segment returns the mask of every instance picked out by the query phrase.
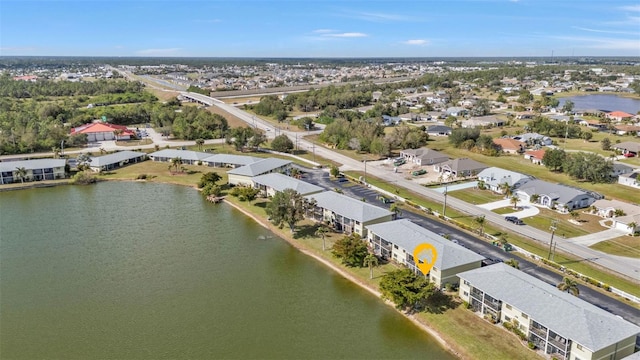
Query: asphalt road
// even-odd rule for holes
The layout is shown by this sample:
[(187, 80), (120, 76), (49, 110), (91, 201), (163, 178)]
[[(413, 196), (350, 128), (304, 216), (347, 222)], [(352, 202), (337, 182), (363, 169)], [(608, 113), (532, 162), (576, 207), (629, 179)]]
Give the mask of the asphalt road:
[[(408, 211), (400, 214), (399, 218), (405, 218), (436, 233), (448, 234), (450, 239), (454, 239), (471, 250), (484, 256), (489, 259), (499, 259), (503, 261), (513, 258), (519, 262), (520, 270), (545, 282), (554, 286), (562, 281), (562, 276), (525, 259), (513, 256), (501, 249), (460, 230), (455, 227), (445, 224), (425, 215), (419, 215)], [(303, 169), (306, 173), (304, 180), (328, 189), (340, 188), (344, 194), (354, 198), (360, 199), (364, 198), (368, 203), (388, 208), (391, 204), (384, 204), (378, 199), (379, 193), (363, 185), (355, 184), (351, 182), (342, 182), (330, 179), (329, 175), (326, 171), (313, 169)], [(585, 286), (580, 286), (580, 298), (640, 326), (640, 310), (626, 304)]]

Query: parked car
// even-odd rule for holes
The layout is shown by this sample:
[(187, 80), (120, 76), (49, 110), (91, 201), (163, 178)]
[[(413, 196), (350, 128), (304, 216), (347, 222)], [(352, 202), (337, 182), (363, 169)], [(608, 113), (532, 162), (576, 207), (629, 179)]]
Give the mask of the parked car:
[(623, 156), (628, 158), (636, 156), (634, 155), (636, 154), (629, 152), (628, 152), (623, 155)]
[(512, 216), (505, 216), (505, 220), (509, 222), (511, 222), (517, 225), (524, 225), (524, 222), (520, 219), (516, 217)]
[(406, 163), (406, 160), (404, 159), (399, 159), (394, 161), (393, 165), (397, 167), (398, 166), (402, 165)]
[(422, 175), (427, 173), (427, 171), (423, 169), (421, 169), (419, 170), (413, 171), (412, 174), (413, 176), (417, 176)]

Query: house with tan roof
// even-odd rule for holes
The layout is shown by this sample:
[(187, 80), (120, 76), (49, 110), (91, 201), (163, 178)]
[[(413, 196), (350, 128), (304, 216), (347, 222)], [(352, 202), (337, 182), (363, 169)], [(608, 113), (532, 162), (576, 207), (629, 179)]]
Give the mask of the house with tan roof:
[(533, 164), (543, 165), (543, 158), (546, 151), (546, 149), (540, 149), (538, 150), (529, 150), (525, 151), (524, 156), (524, 158), (530, 160)]
[(487, 168), (488, 166), (471, 159), (467, 158), (460, 158), (458, 159), (450, 160), (443, 163), (438, 164), (434, 165), (434, 170), (440, 173), (444, 176), (450, 177), (454, 178), (463, 177), (475, 176), (481, 171)]
[(413, 163), (421, 166), (425, 166), (438, 164), (449, 160), (448, 156), (435, 150), (423, 147), (418, 149), (406, 149), (401, 151), (400, 156), (407, 160), (407, 162)]
[(497, 138), (493, 139), (493, 144), (499, 145), (504, 153), (515, 154), (519, 154), (524, 152), (525, 146), (524, 142), (509, 138)]

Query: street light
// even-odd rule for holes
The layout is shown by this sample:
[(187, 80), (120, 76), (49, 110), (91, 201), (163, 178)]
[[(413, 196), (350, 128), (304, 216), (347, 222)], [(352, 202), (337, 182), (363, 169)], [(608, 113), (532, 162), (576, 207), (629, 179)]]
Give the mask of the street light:
[(445, 190), (443, 194), (444, 195), (443, 212), (443, 217), (447, 218), (446, 217), (446, 212), (447, 198), (448, 186), (449, 185), (445, 184)]
[(364, 181), (366, 185), (367, 182), (366, 178), (367, 174), (367, 159), (365, 159), (363, 160), (364, 164)]
[(549, 246), (548, 260), (552, 260), (553, 250), (553, 241), (555, 232), (557, 228), (557, 219), (553, 219), (550, 227), (551, 233), (550, 245)]

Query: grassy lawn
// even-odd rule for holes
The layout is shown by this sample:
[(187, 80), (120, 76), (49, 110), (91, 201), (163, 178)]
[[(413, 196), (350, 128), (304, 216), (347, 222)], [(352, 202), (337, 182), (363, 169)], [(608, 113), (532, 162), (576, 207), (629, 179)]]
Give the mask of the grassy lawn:
[(116, 142), (117, 147), (118, 146), (136, 147), (134, 146), (148, 145), (153, 143), (153, 140), (149, 139), (143, 139), (141, 140), (119, 141)]
[(250, 125), (246, 123), (246, 122), (224, 110), (217, 106), (209, 106), (211, 107), (207, 107), (207, 110), (213, 113), (218, 114), (222, 116), (226, 119), (227, 119), (228, 126), (231, 128), (240, 127), (245, 127)]
[(223, 179), (217, 183), (222, 184), (227, 183), (227, 168), (215, 168), (206, 166), (188, 165), (183, 165), (188, 171), (184, 173), (173, 173), (168, 170), (169, 163), (149, 161), (146, 161), (141, 163), (133, 164), (99, 176), (99, 178), (114, 180), (136, 180), (139, 175), (146, 174), (148, 182), (170, 183), (174, 184), (190, 186), (195, 186), (200, 179), (203, 173), (212, 172), (217, 172)]
[(519, 210), (514, 210), (512, 206), (506, 206), (508, 207), (496, 208), (498, 209), (493, 209), (492, 212), (503, 215), (513, 213), (518, 211)]
[(576, 225), (568, 221), (572, 217), (568, 214), (563, 214), (544, 208), (539, 208), (540, 212), (539, 214), (533, 217), (528, 217), (525, 221), (528, 226), (531, 226), (544, 231), (550, 232), (550, 227), (554, 219), (557, 219), (556, 231), (556, 235), (560, 237), (567, 237), (567, 238), (585, 235), (595, 232), (606, 230), (606, 229), (599, 225), (596, 219), (595, 219), (590, 216), (588, 220), (585, 214), (580, 214), (583, 221), (581, 226)]
[(495, 194), (489, 190), (483, 190), (471, 188), (467, 188), (469, 189), (457, 190), (448, 192), (448, 196), (449, 195), (453, 197), (464, 201), (468, 203), (477, 204), (484, 204), (497, 201), (504, 199), (504, 195)]
[(620, 256), (636, 258), (640, 258), (640, 237), (624, 236), (619, 237), (605, 241), (600, 242), (589, 247), (590, 248), (610, 254)]

